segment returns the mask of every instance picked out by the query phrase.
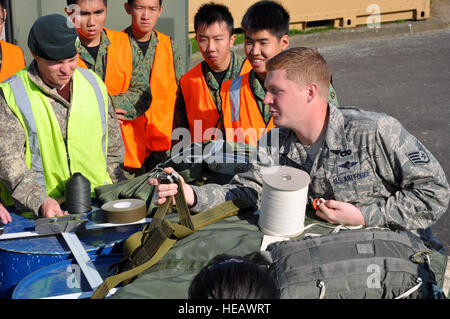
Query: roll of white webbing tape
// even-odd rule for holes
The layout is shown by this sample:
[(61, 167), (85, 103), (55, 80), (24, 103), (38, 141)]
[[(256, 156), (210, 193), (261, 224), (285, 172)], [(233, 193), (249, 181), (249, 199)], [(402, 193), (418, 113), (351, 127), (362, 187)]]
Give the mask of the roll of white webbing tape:
[(262, 196), (259, 219), (259, 228), (266, 234), (271, 236), (288, 237), (295, 237), (303, 233), (308, 190), (310, 181), (310, 177), (306, 172), (292, 167), (282, 166), (273, 166), (262, 170), (263, 182)]

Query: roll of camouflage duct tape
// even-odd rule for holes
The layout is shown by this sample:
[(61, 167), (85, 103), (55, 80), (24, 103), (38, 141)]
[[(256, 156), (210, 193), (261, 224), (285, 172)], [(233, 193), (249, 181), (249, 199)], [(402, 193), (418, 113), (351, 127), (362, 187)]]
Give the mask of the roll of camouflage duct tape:
[(118, 224), (124, 224), (136, 222), (141, 220), (145, 218), (147, 214), (147, 210), (145, 201), (137, 199), (125, 199), (123, 200), (118, 200), (110, 202), (104, 204), (101, 208), (103, 212), (104, 218), (107, 223)]
[(271, 236), (286, 237), (295, 237), (303, 233), (308, 190), (310, 181), (310, 177), (306, 172), (292, 167), (282, 166), (274, 166), (262, 170), (263, 182), (262, 198), (259, 219), (259, 228), (266, 234)]

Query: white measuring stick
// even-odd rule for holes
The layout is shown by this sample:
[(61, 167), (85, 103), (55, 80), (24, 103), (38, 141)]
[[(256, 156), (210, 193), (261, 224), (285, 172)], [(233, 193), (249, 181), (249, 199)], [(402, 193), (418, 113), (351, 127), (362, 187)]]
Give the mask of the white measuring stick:
[(20, 239), (25, 238), (29, 238), (43, 236), (47, 236), (49, 235), (44, 235), (34, 232), (19, 232), (17, 233), (11, 233), (0, 235), (0, 241), (3, 240)]
[(85, 276), (90, 286), (94, 290), (103, 283), (103, 279), (98, 272), (80, 241), (75, 233), (61, 233), (61, 234), (69, 247), (77, 262)]
[[(123, 224), (110, 224), (112, 223), (95, 224), (89, 221), (85, 226), (85, 230), (91, 230), (105, 228), (109, 228), (126, 226), (137, 225), (151, 222), (152, 218), (146, 218), (139, 221), (131, 223)], [(9, 233), (0, 235), (0, 241), (2, 240), (23, 239), (37, 237), (58, 235), (60, 233), (50, 234), (40, 234), (36, 232), (19, 232), (15, 233)]]
[[(90, 291), (88, 292), (84, 292), (69, 294), (55, 296), (40, 298), (41, 299), (50, 299), (48, 300), (54, 299), (58, 300), (65, 299), (65, 300), (72, 299), (86, 299), (91, 297), (94, 293), (94, 291)], [(112, 288), (106, 298), (108, 298), (115, 294), (120, 288)]]
[(107, 228), (120, 227), (124, 226), (137, 225), (151, 222), (152, 220), (152, 218), (145, 218), (139, 221), (125, 224), (117, 224), (109, 223), (97, 224), (90, 222), (89, 222), (85, 225), (85, 229), (88, 230), (98, 229), (103, 228)]

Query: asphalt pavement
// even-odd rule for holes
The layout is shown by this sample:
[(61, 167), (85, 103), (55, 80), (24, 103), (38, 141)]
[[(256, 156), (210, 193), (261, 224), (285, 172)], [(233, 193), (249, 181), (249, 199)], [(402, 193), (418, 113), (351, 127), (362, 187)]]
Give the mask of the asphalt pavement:
[[(386, 113), (398, 119), (410, 133), (417, 137), (439, 161), (449, 179), (450, 175), (450, 27), (449, 29), (377, 39), (373, 39), (319, 48), (319, 50), (328, 62), (333, 73), (333, 80), (340, 106), (356, 106), (366, 110)], [(450, 252), (450, 214), (448, 211), (432, 228), (435, 235), (446, 247), (447, 252)]]

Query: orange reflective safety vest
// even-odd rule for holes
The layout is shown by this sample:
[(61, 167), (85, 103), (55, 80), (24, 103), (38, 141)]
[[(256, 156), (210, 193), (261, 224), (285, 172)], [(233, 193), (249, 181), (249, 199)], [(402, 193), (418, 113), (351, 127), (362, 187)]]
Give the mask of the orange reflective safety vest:
[(155, 30), (158, 40), (158, 44), (156, 48), (154, 60), (150, 77), (150, 86), (152, 94), (152, 101), (151, 105), (145, 114), (147, 120), (146, 133), (142, 138), (146, 139), (147, 151), (146, 157), (153, 151), (168, 151), (171, 147), (171, 139), (176, 96), (178, 87), (175, 70), (173, 49), (170, 37)]
[[(185, 102), (187, 115), (191, 137), (191, 142), (198, 142), (206, 140), (210, 140), (215, 133), (216, 129), (219, 125), (220, 117), (219, 113), (207, 84), (203, 75), (201, 64), (200, 63), (184, 75), (180, 81), (180, 85)], [(240, 73), (241, 75), (249, 72), (252, 68), (248, 60), (246, 59), (243, 65)], [(204, 133), (208, 130), (207, 134)]]
[[(133, 70), (132, 55), (132, 51), (130, 41), (126, 33), (105, 29), (107, 36), (111, 43), (107, 49), (107, 62), (104, 81), (106, 85), (109, 95), (113, 96), (124, 93), (128, 91)], [(122, 135), (125, 147), (125, 155), (124, 166), (128, 168), (140, 168), (146, 157), (146, 149), (145, 142), (142, 142), (142, 137), (145, 137), (145, 128), (147, 124), (146, 117), (143, 115), (134, 120), (125, 122), (121, 125)], [(84, 68), (88, 67), (80, 57), (78, 61), (78, 66)]]
[(225, 134), (227, 142), (240, 142), (256, 146), (259, 139), (270, 130), (275, 127), (273, 123), (273, 118), (266, 124), (253, 94), (249, 81), (249, 73), (223, 83), (221, 91), (223, 118), (225, 130)]
[(2, 53), (2, 59), (0, 73), (0, 82), (2, 82), (24, 68), (25, 68), (25, 61), (24, 54), (21, 48), (17, 46), (4, 41), (0, 41)]

